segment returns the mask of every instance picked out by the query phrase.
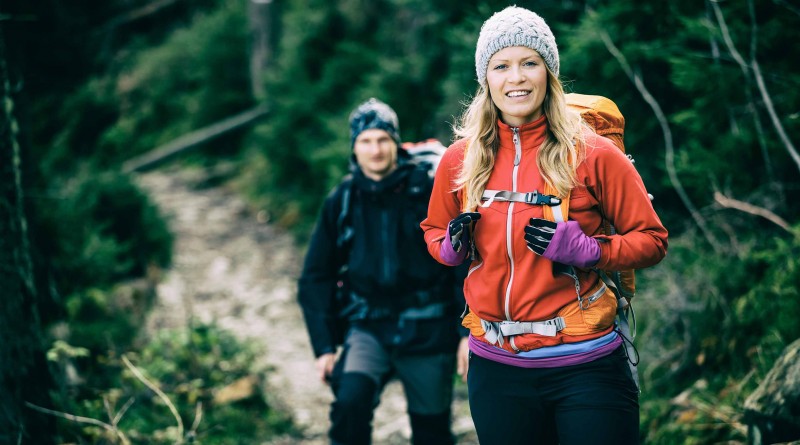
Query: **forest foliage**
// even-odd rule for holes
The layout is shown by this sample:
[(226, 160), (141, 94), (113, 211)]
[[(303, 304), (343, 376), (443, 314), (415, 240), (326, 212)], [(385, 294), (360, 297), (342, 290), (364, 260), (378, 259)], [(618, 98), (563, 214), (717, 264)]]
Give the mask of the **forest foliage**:
[[(44, 326), (75, 323), (72, 345), (94, 349), (95, 356), (108, 353), (104, 345), (80, 344), (81, 316), (117, 283), (169, 265), (171, 236), (150, 202), (118, 167), (127, 159), (263, 102), (271, 112), (251, 129), (234, 131), (203, 145), (181, 162), (211, 164), (224, 157), (240, 166), (234, 183), (255, 209), (265, 211), (273, 222), (292, 229), (303, 246), (323, 198), (347, 171), (349, 153), (348, 112), (358, 103), (374, 95), (392, 105), (399, 114), (403, 140), (452, 139), (451, 126), (475, 90), (474, 48), (481, 22), (508, 2), (481, 0), (277, 0), (270, 5), (272, 52), (263, 69), (263, 98), (252, 94), (248, 66), (252, 44), (245, 0), (166, 1), (154, 12), (139, 17), (132, 13), (150, 2), (125, 0), (73, 2), (69, 9), (51, 0), (0, 7), (0, 23), (18, 84), (19, 119), (25, 131), (24, 177)], [(561, 75), (569, 91), (612, 97), (626, 117), (626, 145), (671, 236), (667, 260), (638, 275), (639, 350), (642, 356), (642, 431), (644, 443), (701, 443), (745, 440), (741, 406), (787, 344), (800, 337), (800, 260), (800, 209), (794, 198), (800, 191), (800, 158), (795, 145), (800, 138), (800, 47), (791, 44), (800, 32), (800, 7), (784, 0), (633, 2), (622, 0), (541, 0), (516, 2), (543, 15), (555, 32), (561, 56)]]

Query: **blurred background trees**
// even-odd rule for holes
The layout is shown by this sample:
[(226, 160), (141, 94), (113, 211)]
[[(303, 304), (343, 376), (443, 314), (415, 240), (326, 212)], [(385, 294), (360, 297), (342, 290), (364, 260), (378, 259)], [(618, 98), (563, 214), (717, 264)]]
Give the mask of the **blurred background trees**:
[[(236, 166), (232, 183), (274, 223), (293, 229), (302, 247), (324, 196), (346, 171), (349, 152), (348, 111), (372, 95), (392, 104), (401, 118), (401, 137), (412, 142), (432, 137), (451, 142), (450, 126), (475, 91), (474, 48), (481, 22), (507, 2), (467, 0), (192, 0), (84, 0), (73, 2), (9, 0), (0, 5), (0, 24), (5, 104), (2, 139), (4, 200), (3, 269), (10, 288), (4, 314), (26, 313), (26, 326), (3, 325), (30, 337), (30, 359), (53, 346), (52, 326), (73, 326), (65, 340), (98, 356), (108, 356), (108, 343), (92, 344), (91, 324), (109, 316), (107, 301), (116, 282), (144, 277), (170, 264), (171, 236), (154, 207), (120, 168), (124, 161), (181, 136), (258, 105), (268, 106), (269, 115), (250, 128), (236, 129), (203, 144), (176, 162), (210, 166), (223, 160)], [(800, 336), (800, 271), (800, 208), (793, 199), (800, 189), (800, 159), (796, 145), (800, 131), (800, 48), (792, 43), (800, 33), (800, 6), (784, 0), (630, 2), (623, 0), (542, 0), (516, 2), (541, 14), (554, 29), (561, 53), (562, 77), (570, 91), (612, 97), (627, 118), (626, 143), (671, 234), (669, 255), (661, 265), (639, 274), (639, 349), (643, 358), (642, 430), (644, 443), (702, 443), (744, 440), (741, 406), (787, 345)], [(112, 343), (117, 354), (133, 346), (123, 334)], [(114, 316), (102, 329), (136, 324)], [(58, 388), (59, 369), (51, 367)]]

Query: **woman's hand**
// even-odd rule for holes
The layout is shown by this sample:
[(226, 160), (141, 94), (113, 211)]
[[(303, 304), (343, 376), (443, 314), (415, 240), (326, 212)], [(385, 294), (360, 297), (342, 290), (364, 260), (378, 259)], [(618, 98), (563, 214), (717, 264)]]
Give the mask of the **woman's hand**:
[(599, 242), (595, 239), (586, 235), (576, 221), (561, 222), (557, 223), (539, 218), (531, 218), (529, 224), (525, 228), (525, 239), (529, 249), (535, 253), (553, 261), (582, 268), (594, 266), (600, 258), (600, 249)]
[(480, 219), (481, 215), (477, 212), (466, 212), (461, 214), (449, 222), (448, 229), (449, 238), (454, 252), (461, 252), (462, 247), (468, 250), (471, 242), (471, 224)]
[(446, 264), (453, 266), (461, 264), (464, 260), (471, 247), (472, 239), (472, 224), (476, 221), (480, 219), (481, 215), (477, 212), (466, 212), (459, 215), (449, 222), (445, 239), (442, 243), (440, 250), (441, 260)]
[(467, 379), (469, 364), (469, 356), (468, 337), (462, 337), (459, 344), (457, 352), (457, 372), (459, 376), (461, 376), (463, 382), (467, 383)]

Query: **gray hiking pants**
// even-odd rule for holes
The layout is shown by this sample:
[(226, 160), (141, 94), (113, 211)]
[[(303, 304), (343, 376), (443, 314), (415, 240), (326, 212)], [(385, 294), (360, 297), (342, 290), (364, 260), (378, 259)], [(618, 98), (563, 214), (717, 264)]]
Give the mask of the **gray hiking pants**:
[(336, 399), (331, 408), (331, 422), (330, 438), (336, 443), (344, 443), (353, 445), (370, 443), (371, 425), (374, 410), (377, 406), (385, 384), (394, 377), (400, 380), (405, 391), (415, 444), (429, 444), (445, 445), (453, 442), (450, 430), (450, 411), (455, 364), (455, 353), (441, 353), (421, 355), (403, 355), (395, 353), (382, 345), (368, 332), (355, 327), (350, 330), (345, 341), (343, 354), (336, 366), (333, 388)]

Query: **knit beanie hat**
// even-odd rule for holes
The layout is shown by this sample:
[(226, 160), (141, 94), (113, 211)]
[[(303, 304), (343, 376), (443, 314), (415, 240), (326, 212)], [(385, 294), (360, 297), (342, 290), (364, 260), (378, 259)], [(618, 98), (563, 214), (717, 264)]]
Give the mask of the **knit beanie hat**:
[(507, 47), (516, 46), (522, 46), (530, 48), (538, 52), (549, 69), (558, 77), (559, 71), (559, 57), (558, 50), (554, 36), (550, 28), (540, 16), (533, 12), (526, 9), (514, 6), (510, 6), (494, 14), (483, 23), (477, 43), (475, 57), (477, 78), (480, 85), (486, 85), (486, 74), (490, 58), (499, 51)]
[(370, 129), (378, 129), (386, 131), (400, 148), (399, 124), (397, 115), (391, 107), (383, 102), (374, 98), (372, 98), (367, 101), (359, 105), (351, 114), (349, 118), (351, 139), (351, 148), (353, 147), (356, 139), (361, 132)]

